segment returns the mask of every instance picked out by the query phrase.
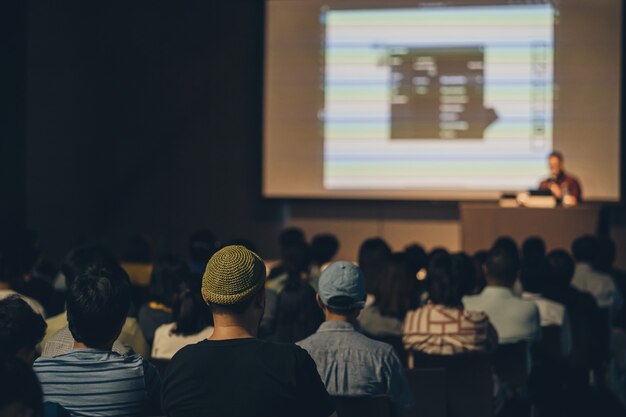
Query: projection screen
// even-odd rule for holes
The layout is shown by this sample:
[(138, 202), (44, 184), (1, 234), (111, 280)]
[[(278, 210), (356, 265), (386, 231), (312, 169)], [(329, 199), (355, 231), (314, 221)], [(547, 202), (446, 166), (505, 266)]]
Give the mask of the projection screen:
[(546, 157), (553, 149), (564, 153), (566, 170), (580, 179), (586, 201), (619, 201), (620, 195), (621, 0), (511, 1), (460, 1), (268, 0), (266, 14), (263, 182), (263, 196), (287, 198), (355, 198), (447, 200), (497, 199), (502, 193), (533, 189), (548, 175)]

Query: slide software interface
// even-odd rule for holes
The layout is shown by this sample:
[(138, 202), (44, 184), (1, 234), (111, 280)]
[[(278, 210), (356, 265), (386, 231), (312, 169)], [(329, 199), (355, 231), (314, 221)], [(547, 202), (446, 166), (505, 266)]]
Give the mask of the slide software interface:
[(554, 27), (559, 12), (550, 4), (489, 5), (487, 6), (345, 9), (324, 7), (320, 12), (323, 57), (324, 108), (319, 117), (323, 125), (324, 147), (323, 186), (330, 190), (383, 188), (388, 189), (473, 189), (492, 190), (533, 188), (546, 173), (546, 156), (553, 148)]

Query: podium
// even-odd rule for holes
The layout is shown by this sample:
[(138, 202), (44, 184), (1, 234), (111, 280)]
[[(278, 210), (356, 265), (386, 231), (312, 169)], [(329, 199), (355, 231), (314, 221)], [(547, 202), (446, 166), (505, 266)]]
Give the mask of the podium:
[(570, 250), (573, 240), (584, 234), (596, 234), (598, 226), (601, 205), (590, 203), (568, 208), (558, 207), (549, 209), (520, 207), (514, 208), (501, 208), (497, 202), (492, 203), (461, 203), (460, 208), (462, 249), (470, 254), (483, 249), (488, 250), (497, 238), (503, 236), (509, 236), (521, 245), (525, 239), (531, 236), (538, 236), (543, 238), (548, 250), (559, 248)]

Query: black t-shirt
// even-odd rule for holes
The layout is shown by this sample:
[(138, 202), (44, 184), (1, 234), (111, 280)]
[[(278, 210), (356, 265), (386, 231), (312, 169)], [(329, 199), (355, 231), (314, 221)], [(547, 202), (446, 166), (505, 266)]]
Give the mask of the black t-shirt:
[(174, 356), (168, 367), (163, 383), (163, 409), (168, 417), (254, 417), (305, 416), (314, 417), (329, 417), (334, 410), (331, 398), (326, 391), (313, 361), (306, 351), (295, 345), (274, 343), (253, 339), (235, 339), (219, 341), (206, 340), (183, 348)]

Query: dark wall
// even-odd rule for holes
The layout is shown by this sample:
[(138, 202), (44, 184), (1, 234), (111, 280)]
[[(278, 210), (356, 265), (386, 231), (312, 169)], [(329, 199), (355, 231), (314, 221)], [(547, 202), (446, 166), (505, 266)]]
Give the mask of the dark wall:
[(275, 255), (275, 236), (282, 224), (282, 203), (262, 201), (260, 193), (263, 12), (262, 1), (197, 1), (193, 2), (139, 1), (86, 2), (75, 0), (46, 1), (30, 0), (27, 166), (27, 225), (40, 232), (43, 246), (51, 257), (60, 257), (72, 243), (88, 238), (103, 240), (119, 250), (132, 233), (147, 233), (160, 249), (184, 250), (185, 239), (196, 228), (209, 227), (223, 240), (247, 236), (270, 256)]
[(23, 227), (25, 220), (24, 212), (25, 206), (24, 183), (24, 149), (26, 122), (26, 81), (27, 27), (28, 8), (26, 2), (4, 2), (0, 7), (0, 73), (0, 234), (4, 235), (10, 229)]

